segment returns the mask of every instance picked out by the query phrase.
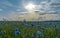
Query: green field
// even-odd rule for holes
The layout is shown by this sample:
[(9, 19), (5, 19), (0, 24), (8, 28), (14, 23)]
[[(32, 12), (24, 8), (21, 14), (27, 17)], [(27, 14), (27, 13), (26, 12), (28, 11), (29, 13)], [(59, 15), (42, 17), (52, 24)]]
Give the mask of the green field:
[(60, 38), (60, 22), (30, 22), (16, 21), (0, 21), (0, 38)]

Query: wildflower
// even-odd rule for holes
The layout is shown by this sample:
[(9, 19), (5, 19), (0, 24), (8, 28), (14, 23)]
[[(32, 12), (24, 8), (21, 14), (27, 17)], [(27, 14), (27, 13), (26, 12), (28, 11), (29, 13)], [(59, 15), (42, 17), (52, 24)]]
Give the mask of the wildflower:
[(37, 35), (41, 35), (42, 33), (39, 31), (37, 31)]
[(34, 23), (31, 23), (32, 28), (34, 25)]
[(17, 35), (21, 34), (21, 32), (17, 31), (16, 30), (14, 34)]
[(21, 33), (18, 28), (16, 28), (14, 33), (15, 35), (19, 35)]

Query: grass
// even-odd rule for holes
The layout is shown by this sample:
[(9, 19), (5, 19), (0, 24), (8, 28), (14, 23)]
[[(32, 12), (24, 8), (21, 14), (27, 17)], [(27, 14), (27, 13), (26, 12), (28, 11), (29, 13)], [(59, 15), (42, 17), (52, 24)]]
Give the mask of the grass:
[[(57, 22), (55, 23), (54, 21), (53, 23), (52, 22), (49, 25), (48, 22), (19, 22), (19, 21), (10, 21), (10, 22), (9, 21), (2, 21), (0, 22), (0, 38), (60, 38), (60, 30), (57, 29), (57, 30), (55, 26), (60, 26), (60, 23), (57, 23)], [(14, 34), (16, 30), (16, 28), (18, 28), (18, 33), (16, 33), (16, 35)], [(37, 31), (40, 31), (41, 33), (40, 35), (37, 35)], [(32, 28), (32, 26), (31, 23), (34, 24)], [(55, 26), (52, 25), (55, 25)], [(32, 36), (32, 35), (34, 35)], [(57, 24), (56, 23), (57, 23)], [(44, 28), (43, 27), (44, 27)], [(33, 37), (34, 36), (34, 37)]]

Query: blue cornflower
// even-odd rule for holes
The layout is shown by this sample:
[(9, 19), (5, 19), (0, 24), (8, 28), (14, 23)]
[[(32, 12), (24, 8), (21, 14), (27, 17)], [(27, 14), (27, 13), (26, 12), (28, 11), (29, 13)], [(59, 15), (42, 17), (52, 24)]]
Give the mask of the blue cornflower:
[(19, 35), (21, 32), (20, 33), (19, 28), (15, 28), (15, 32), (14, 33), (15, 35)]
[(37, 31), (37, 35), (41, 35), (42, 33), (39, 31)]
[(31, 23), (32, 28), (34, 25), (34, 23)]
[(14, 34), (17, 35), (21, 34), (21, 32), (17, 31), (16, 30)]

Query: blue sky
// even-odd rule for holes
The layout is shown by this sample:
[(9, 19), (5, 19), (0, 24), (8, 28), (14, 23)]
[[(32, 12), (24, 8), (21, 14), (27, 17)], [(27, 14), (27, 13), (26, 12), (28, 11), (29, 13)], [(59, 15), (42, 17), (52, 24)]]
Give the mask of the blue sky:
[[(3, 18), (7, 20), (11, 20), (9, 21), (13, 20), (11, 21), (16, 20), (14, 21), (18, 20), (22, 20), (24, 19), (31, 20), (60, 20), (60, 16), (59, 18), (60, 14), (60, 5), (50, 5), (54, 3), (59, 3), (60, 1), (60, 0), (0, 0), (0, 20), (3, 20)], [(34, 14), (30, 13), (32, 14), (28, 13), (29, 12), (25, 9), (25, 5), (29, 4), (30, 3), (34, 3), (32, 4), (36, 5), (36, 7), (34, 11), (36, 10), (39, 11), (37, 14), (35, 12)], [(33, 15), (34, 15), (34, 16), (33, 17)], [(30, 17), (32, 18), (29, 18)], [(50, 18), (49, 19), (49, 17), (50, 17)]]

